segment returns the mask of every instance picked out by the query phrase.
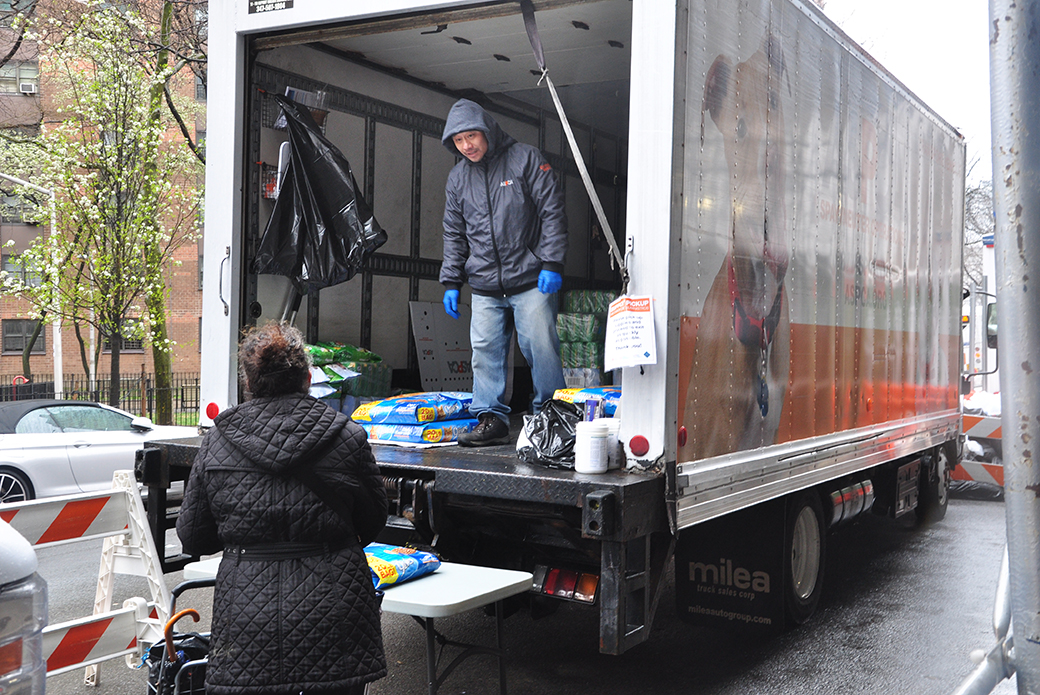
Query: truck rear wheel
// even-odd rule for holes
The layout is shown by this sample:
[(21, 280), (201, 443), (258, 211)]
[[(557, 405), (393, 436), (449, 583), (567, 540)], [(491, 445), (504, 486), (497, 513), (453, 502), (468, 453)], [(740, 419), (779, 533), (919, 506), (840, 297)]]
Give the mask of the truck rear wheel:
[(952, 472), (956, 462), (955, 453), (951, 455), (957, 449), (955, 443), (947, 442), (931, 451), (931, 456), (934, 460), (934, 464), (924, 467), (921, 474), (921, 478), (918, 505), (915, 510), (918, 524), (929, 524), (939, 522), (945, 517), (948, 506)]
[(792, 624), (802, 624), (814, 613), (819, 602), (822, 589), (825, 552), (825, 538), (822, 506), (817, 495), (810, 491), (804, 491), (791, 497), (789, 501), (786, 519), (784, 559), (785, 583), (785, 608), (787, 617)]

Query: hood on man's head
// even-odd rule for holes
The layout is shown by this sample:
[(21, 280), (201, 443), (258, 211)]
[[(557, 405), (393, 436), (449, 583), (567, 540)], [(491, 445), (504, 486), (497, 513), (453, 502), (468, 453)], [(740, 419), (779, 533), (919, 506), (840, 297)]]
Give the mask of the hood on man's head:
[(442, 143), (449, 152), (456, 156), (461, 156), (453, 141), (454, 136), (460, 133), (475, 130), (483, 132), (488, 142), (488, 155), (494, 156), (500, 148), (507, 147), (514, 142), (513, 138), (504, 132), (499, 125), (479, 104), (467, 99), (460, 99), (452, 106), (447, 117), (442, 139)]

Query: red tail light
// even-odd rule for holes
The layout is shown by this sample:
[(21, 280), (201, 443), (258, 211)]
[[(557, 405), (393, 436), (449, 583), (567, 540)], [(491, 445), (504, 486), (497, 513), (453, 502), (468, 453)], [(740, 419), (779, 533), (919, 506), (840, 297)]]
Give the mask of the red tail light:
[(574, 588), (577, 583), (578, 577), (578, 573), (570, 570), (559, 570), (559, 574), (553, 591), (548, 593), (562, 598), (569, 599), (573, 597), (574, 592)]
[(544, 566), (535, 566), (532, 590), (533, 592), (558, 598), (594, 604), (598, 587), (599, 579), (598, 574)]

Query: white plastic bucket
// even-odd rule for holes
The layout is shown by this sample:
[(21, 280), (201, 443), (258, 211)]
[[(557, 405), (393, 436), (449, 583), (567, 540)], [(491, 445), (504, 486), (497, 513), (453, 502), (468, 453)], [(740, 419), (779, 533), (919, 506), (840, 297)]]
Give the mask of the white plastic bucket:
[(607, 451), (608, 428), (605, 424), (595, 421), (580, 421), (576, 424), (575, 437), (575, 471), (579, 473), (594, 474), (606, 473), (608, 464)]
[(619, 437), (620, 421), (616, 418), (597, 418), (592, 422), (606, 425), (608, 432), (605, 445), (607, 454), (607, 466), (608, 470), (613, 470), (621, 468), (621, 453), (619, 445)]

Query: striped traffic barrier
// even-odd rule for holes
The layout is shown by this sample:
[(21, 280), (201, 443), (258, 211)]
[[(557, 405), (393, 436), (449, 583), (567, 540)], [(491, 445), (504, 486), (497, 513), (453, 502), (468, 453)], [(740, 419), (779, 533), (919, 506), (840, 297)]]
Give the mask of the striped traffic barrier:
[[(86, 666), (86, 685), (97, 685), (99, 663), (125, 655), (128, 665), (138, 662), (148, 646), (162, 639), (170, 601), (170, 592), (164, 581), (157, 551), (147, 525), (139, 488), (131, 471), (115, 471), (112, 490), (48, 498), (0, 506), (0, 517), (18, 531), (37, 549), (104, 538), (93, 611), (89, 616), (45, 627), (43, 637), (48, 677)], [(146, 577), (152, 601), (137, 597), (125, 600), (122, 609), (112, 610), (114, 574), (128, 574)]]
[(14, 528), (34, 546), (38, 548), (123, 534), (128, 528), (128, 506), (127, 493), (119, 488), (100, 493), (72, 495), (50, 498), (15, 504), (5, 504), (0, 510), (0, 517)]
[(963, 434), (974, 439), (999, 439), (1002, 437), (1001, 428), (1001, 418), (997, 417), (969, 415), (965, 414), (962, 417), (962, 424)]
[[(953, 480), (971, 481), (996, 485), (1003, 487), (1004, 476), (1003, 471), (1003, 466), (999, 464), (977, 461), (962, 460), (955, 468), (952, 473)], [(1001, 417), (983, 416), (962, 414), (962, 426), (963, 434), (972, 439), (984, 440), (989, 439), (1002, 439)]]
[(1003, 487), (1004, 481), (1003, 465), (974, 461), (965, 460), (956, 466), (952, 473), (952, 479), (957, 480), (987, 483)]
[(140, 657), (138, 646), (140, 638), (145, 637), (140, 628), (149, 624), (148, 617), (151, 609), (141, 597), (126, 600), (122, 609), (49, 626), (43, 633), (43, 650), (49, 677), (122, 656)]

